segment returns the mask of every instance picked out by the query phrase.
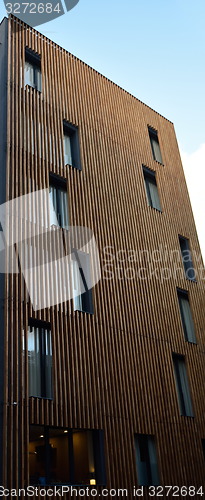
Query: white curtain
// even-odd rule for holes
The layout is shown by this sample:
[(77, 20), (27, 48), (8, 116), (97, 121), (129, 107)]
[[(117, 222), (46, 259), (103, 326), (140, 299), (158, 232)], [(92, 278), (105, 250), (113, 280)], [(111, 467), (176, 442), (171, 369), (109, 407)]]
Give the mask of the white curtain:
[(24, 83), (25, 85), (29, 85), (33, 87), (35, 86), (34, 77), (34, 68), (32, 64), (30, 62), (26, 61), (25, 61), (24, 78)]
[(72, 160), (71, 143), (71, 138), (68, 134), (64, 134), (64, 164), (67, 165), (72, 165)]

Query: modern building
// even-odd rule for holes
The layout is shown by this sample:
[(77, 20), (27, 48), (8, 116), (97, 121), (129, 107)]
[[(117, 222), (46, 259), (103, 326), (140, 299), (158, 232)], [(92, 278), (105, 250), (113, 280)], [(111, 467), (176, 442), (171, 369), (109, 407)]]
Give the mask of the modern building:
[[(38, 278), (36, 286), (45, 293), (58, 290), (60, 298), (63, 286), (75, 290), (74, 298), (36, 305), (27, 281), (25, 267), (22, 273), (21, 246), (14, 236), (15, 228), (11, 216), (8, 227), (13, 244), (11, 251), (17, 267), (8, 270), (6, 264), (10, 255), (4, 219), (1, 212), (1, 270), (4, 256), (6, 272), (0, 274), (1, 305), (0, 382), (0, 452), (1, 456), (0, 483), (8, 488), (22, 488), (28, 485), (72, 485), (111, 489), (126, 488), (131, 499), (133, 487), (144, 486), (144, 499), (149, 485), (205, 487), (205, 302), (203, 265), (191, 207), (173, 124), (165, 118), (34, 29), (12, 16), (3, 20), (0, 27), (0, 164), (1, 170), (0, 205), (36, 192), (49, 192), (48, 234), (52, 239), (52, 252), (60, 233), (65, 240), (70, 227), (87, 227), (93, 232), (100, 257), (101, 278), (93, 288), (86, 285), (95, 268), (85, 247), (75, 260), (68, 280), (56, 272), (56, 280), (52, 285), (45, 284), (45, 276)], [(28, 253), (42, 243), (35, 235), (27, 247)], [(39, 203), (34, 223), (38, 225), (43, 209)], [(84, 292), (80, 293), (80, 280), (85, 286)], [(87, 271), (85, 278), (83, 258)]]

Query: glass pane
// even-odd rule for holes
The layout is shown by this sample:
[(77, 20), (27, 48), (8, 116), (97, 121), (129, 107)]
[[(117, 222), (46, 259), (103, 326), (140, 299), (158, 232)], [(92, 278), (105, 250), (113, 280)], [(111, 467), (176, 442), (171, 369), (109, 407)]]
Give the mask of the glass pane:
[(42, 77), (40, 68), (35, 67), (35, 71), (36, 85), (37, 90), (40, 91), (42, 90)]
[(40, 426), (34, 426), (30, 425), (29, 448), (29, 475), (30, 477), (29, 484), (32, 485), (46, 484), (46, 471), (45, 448), (45, 444), (44, 427)]
[(149, 186), (151, 201), (152, 207), (157, 209), (157, 210), (161, 211), (160, 201), (159, 198), (157, 186), (155, 182), (150, 179), (149, 182)]
[(30, 328), (29, 326), (28, 335), (28, 359), (29, 381), (29, 396), (37, 397), (41, 397), (41, 362), (40, 358), (39, 339), (39, 329), (34, 327)]
[(72, 165), (72, 155), (71, 142), (71, 138), (68, 134), (64, 134), (64, 164), (67, 165)]
[(32, 64), (26, 61), (25, 62), (24, 77), (24, 81), (25, 85), (29, 85), (33, 87), (35, 87), (34, 74), (34, 68)]
[(52, 186), (50, 186), (49, 191), (50, 212), (50, 226), (54, 225), (56, 226), (60, 225), (58, 224), (57, 213), (57, 201), (56, 192), (56, 188)]
[(50, 484), (65, 484), (69, 483), (70, 479), (69, 470), (69, 432), (64, 429), (53, 429), (49, 428), (49, 436), (50, 470)]
[(93, 450), (92, 433), (91, 431), (73, 431), (73, 444), (74, 462), (74, 466), (75, 484), (89, 484), (95, 481), (95, 471)]
[(186, 332), (186, 336), (188, 341), (191, 342), (196, 343), (196, 339), (195, 335), (194, 326), (193, 320), (190, 307), (189, 302), (187, 298), (182, 297), (180, 298), (181, 302), (182, 311)]

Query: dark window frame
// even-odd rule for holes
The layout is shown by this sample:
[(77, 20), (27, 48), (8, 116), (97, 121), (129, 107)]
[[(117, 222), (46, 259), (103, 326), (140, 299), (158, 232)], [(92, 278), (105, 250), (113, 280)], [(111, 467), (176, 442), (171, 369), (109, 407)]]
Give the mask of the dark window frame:
[[(184, 269), (185, 276), (188, 280), (196, 283), (197, 282), (195, 269), (192, 258), (192, 254), (190, 244), (190, 240), (187, 238), (179, 234), (178, 236), (180, 249), (182, 261)], [(183, 256), (183, 252), (188, 252), (189, 257), (189, 261), (184, 259), (186, 259), (186, 255)], [(190, 273), (188, 276), (188, 271), (190, 271), (190, 269), (192, 273), (190, 277)]]
[(82, 170), (80, 153), (79, 134), (79, 130), (77, 126), (75, 126), (68, 121), (64, 119), (63, 122), (63, 135), (66, 135), (70, 137), (71, 141), (71, 147), (72, 165), (68, 165), (74, 168), (75, 168), (80, 171)]
[[(163, 162), (161, 150), (158, 134), (158, 131), (152, 127), (148, 125), (148, 130), (151, 147), (153, 157), (154, 161), (157, 161), (160, 165), (164, 165)], [(153, 141), (154, 141), (158, 144), (159, 148), (160, 158), (156, 158), (155, 152), (154, 150)]]
[[(159, 462), (158, 457), (156, 441), (156, 437), (154, 435), (148, 434), (139, 433), (135, 433), (134, 437), (135, 441), (135, 455), (136, 453), (137, 445), (139, 449), (140, 458), (141, 462), (145, 462), (146, 466), (147, 480), (146, 485), (145, 482), (140, 480), (137, 461), (136, 459), (136, 464), (138, 480), (138, 485), (141, 486), (149, 486), (153, 485), (158, 486), (160, 483)], [(153, 441), (155, 452), (156, 457), (157, 471), (158, 481), (153, 484), (153, 473), (151, 465), (149, 450), (149, 440)]]
[(180, 299), (181, 298), (183, 298), (187, 300), (188, 302), (192, 317), (193, 325), (194, 327), (194, 324), (191, 306), (189, 299), (189, 292), (183, 289), (177, 288), (177, 293), (179, 306), (181, 318), (184, 334), (184, 336), (186, 341), (195, 345), (197, 345), (196, 335), (195, 332), (195, 327), (193, 334), (194, 332), (195, 341), (189, 339), (186, 323), (184, 315), (184, 313)]
[(88, 289), (86, 278), (82, 266), (81, 268), (80, 255), (78, 254), (84, 254), (84, 252), (77, 250), (73, 247), (72, 252), (75, 256), (75, 260), (77, 261), (80, 274), (85, 290), (85, 292), (81, 294), (82, 305), (82, 309), (75, 309), (75, 311), (81, 312), (87, 314), (93, 315), (94, 313), (93, 295), (92, 288)]
[[(175, 380), (177, 388), (177, 393), (180, 412), (181, 416), (188, 418), (194, 418), (194, 413), (193, 406), (192, 397), (187, 369), (186, 361), (185, 356), (177, 353), (172, 353), (173, 367), (174, 365)], [(180, 374), (178, 361), (183, 361), (185, 368), (188, 387), (189, 398), (190, 398), (192, 414), (188, 415), (186, 411), (185, 398), (182, 387), (182, 383)]]
[[(68, 198), (68, 188), (67, 179), (63, 177), (59, 176), (52, 172), (50, 172), (49, 175), (49, 189), (52, 185), (56, 190), (60, 189), (66, 192)], [(59, 224), (59, 228), (64, 230), (65, 232), (65, 227), (62, 226), (61, 215), (62, 215), (61, 210), (61, 204), (59, 198), (59, 196), (57, 196), (57, 212), (56, 216)], [(68, 211), (67, 215), (69, 221), (69, 207), (67, 207)], [(60, 220), (59, 218), (60, 215)]]
[(42, 321), (31, 317), (28, 321), (28, 328), (38, 328), (41, 330), (41, 334), (39, 337), (40, 362), (40, 366), (41, 370), (40, 377), (41, 395), (37, 396), (31, 395), (28, 397), (32, 397), (36, 398), (41, 399), (53, 400), (53, 372), (52, 375), (52, 395), (50, 398), (46, 393), (46, 382), (47, 378), (46, 363), (46, 353), (45, 355), (46, 349), (46, 342), (45, 331), (50, 331), (51, 333), (51, 343), (52, 341), (52, 334), (51, 323), (49, 322)]
[[(158, 185), (156, 179), (156, 173), (157, 172), (153, 171), (144, 165), (142, 165), (144, 181), (145, 185), (147, 198), (148, 202), (148, 206), (162, 213), (161, 202), (161, 200), (159, 194)], [(151, 193), (150, 190), (150, 182), (156, 186), (159, 203), (160, 208), (154, 206)]]
[[(73, 485), (79, 487), (85, 486), (84, 484), (79, 483), (75, 484), (75, 475), (74, 454), (73, 441), (72, 436), (74, 432), (83, 432), (90, 431), (92, 434), (93, 448), (94, 456), (95, 472), (96, 486), (106, 486), (106, 470), (105, 455), (104, 434), (104, 430), (100, 429), (88, 429), (74, 428), (55, 426), (50, 426), (38, 424), (30, 424), (30, 429), (33, 427), (41, 429), (43, 428), (44, 435), (45, 457), (45, 467), (46, 483), (44, 486), (50, 486), (51, 469), (50, 462), (49, 434), (49, 430), (59, 430), (66, 431), (66, 435), (69, 441), (69, 473), (70, 477), (68, 482), (64, 483), (64, 485)], [(58, 485), (58, 483), (54, 484), (52, 482), (52, 486)], [(92, 485), (88, 484), (86, 486), (89, 486), (92, 488)], [(62, 486), (61, 484), (58, 486)]]
[[(33, 88), (39, 92), (42, 92), (42, 81), (41, 62), (41, 56), (37, 53), (35, 52), (27, 46), (25, 48), (25, 62), (29, 62), (33, 67), (34, 71), (34, 85), (29, 85)], [(37, 70), (39, 70), (40, 68), (41, 76), (41, 86), (40, 90), (38, 87), (37, 76)]]

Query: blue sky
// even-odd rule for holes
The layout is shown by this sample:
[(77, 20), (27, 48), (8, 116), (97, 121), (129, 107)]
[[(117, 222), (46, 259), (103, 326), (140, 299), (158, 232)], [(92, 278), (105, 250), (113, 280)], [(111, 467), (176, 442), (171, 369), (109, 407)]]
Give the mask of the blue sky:
[[(198, 228), (197, 214), (203, 207), (194, 207), (198, 197), (197, 192), (193, 195), (193, 176), (197, 172), (204, 177), (205, 169), (205, 101), (204, 97), (205, 75), (205, 0), (129, 0), (125, 2), (121, 0), (106, 0), (102, 1), (90, 0), (79, 0), (78, 5), (65, 15), (56, 20), (42, 25), (37, 29), (81, 59), (127, 90), (144, 102), (174, 122), (183, 161), (185, 173), (189, 171), (187, 177), (188, 187), (191, 188), (190, 195)], [(0, 17), (5, 16), (5, 9), (1, 3), (0, 12)], [(203, 232), (205, 254), (205, 230), (197, 228)], [(196, 162), (196, 152), (201, 152), (200, 157)], [(202, 195), (205, 201), (205, 188)], [(205, 203), (202, 212), (205, 212)]]

